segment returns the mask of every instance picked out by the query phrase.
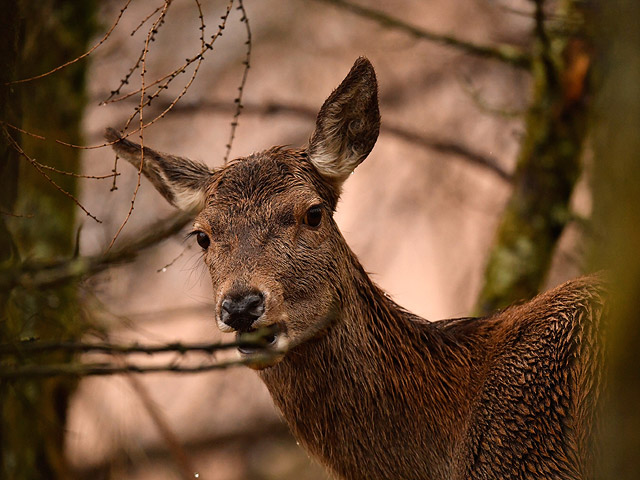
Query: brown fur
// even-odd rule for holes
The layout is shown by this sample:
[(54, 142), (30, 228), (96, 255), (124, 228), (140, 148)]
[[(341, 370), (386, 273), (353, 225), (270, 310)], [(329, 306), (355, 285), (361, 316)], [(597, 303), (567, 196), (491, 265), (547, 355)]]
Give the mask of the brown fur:
[[(599, 390), (601, 354), (597, 332), (603, 306), (600, 280), (594, 276), (573, 280), (530, 301), (486, 318), (453, 319), (430, 323), (403, 310), (374, 285), (342, 237), (332, 217), (344, 180), (372, 149), (379, 127), (375, 74), (367, 59), (359, 59), (341, 86), (333, 92), (321, 110), (309, 148), (298, 150), (277, 147), (236, 161), (213, 173), (203, 166), (171, 156), (171, 168), (158, 152), (145, 153), (146, 173), (170, 202), (177, 204), (179, 197), (193, 187), (206, 201), (193, 226), (209, 242), (203, 255), (212, 277), (219, 326), (229, 329), (219, 318), (223, 299), (257, 291), (264, 295), (264, 313), (252, 326), (278, 325), (277, 345), (290, 347), (286, 354), (258, 372), (297, 438), (309, 452), (341, 479), (420, 479), (591, 478), (590, 439), (595, 401)], [(130, 142), (113, 145), (122, 156), (139, 166), (139, 147)], [(321, 223), (313, 227), (305, 218), (311, 206), (322, 208)]]

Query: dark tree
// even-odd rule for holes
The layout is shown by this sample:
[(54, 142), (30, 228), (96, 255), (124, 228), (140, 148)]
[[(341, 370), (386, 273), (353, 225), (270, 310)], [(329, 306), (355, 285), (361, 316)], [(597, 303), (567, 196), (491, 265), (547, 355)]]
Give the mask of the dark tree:
[(640, 396), (640, 162), (640, 36), (640, 3), (634, 0), (613, 0), (599, 3), (592, 13), (592, 25), (595, 29), (599, 56), (602, 61), (597, 72), (597, 93), (593, 117), (595, 157), (594, 176), (594, 215), (596, 235), (593, 242), (594, 262), (598, 268), (607, 268), (612, 278), (612, 309), (606, 334), (608, 344), (609, 386), (603, 401), (602, 468), (601, 479), (635, 479), (640, 469), (640, 411), (638, 407)]
[[(72, 255), (75, 243), (76, 206), (60, 189), (74, 195), (77, 189), (75, 177), (44, 171), (60, 188), (55, 187), (27, 156), (42, 164), (69, 172), (79, 172), (79, 151), (39, 140), (25, 134), (20, 136), (13, 126), (53, 139), (58, 138), (79, 144), (81, 120), (85, 102), (84, 76), (86, 63), (79, 62), (38, 81), (6, 85), (9, 81), (41, 74), (83, 53), (93, 29), (95, 2), (58, 0), (37, 1), (25, 0), (19, 2), (3, 0), (1, 4), (0, 83), (0, 113), (3, 124), (0, 146), (0, 247), (0, 283), (2, 287), (0, 298), (0, 339), (2, 343), (14, 343), (27, 338), (49, 339), (76, 338), (85, 327), (79, 319), (76, 286), (72, 281), (45, 289), (14, 285), (11, 272), (26, 266), (25, 262), (38, 261), (53, 262)], [(53, 378), (45, 380), (19, 380), (0, 384), (2, 457), (0, 475), (4, 478), (36, 479), (69, 477), (63, 454), (65, 423), (68, 399), (76, 384), (75, 379)], [(34, 357), (28, 362), (39, 363), (70, 361), (70, 355), (58, 353)]]

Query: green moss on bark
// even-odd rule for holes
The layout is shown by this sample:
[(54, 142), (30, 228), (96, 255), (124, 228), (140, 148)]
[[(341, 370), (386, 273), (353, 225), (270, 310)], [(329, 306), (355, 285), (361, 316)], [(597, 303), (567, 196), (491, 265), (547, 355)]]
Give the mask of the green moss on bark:
[[(2, 413), (2, 478), (38, 479), (70, 478), (63, 452), (68, 399), (75, 386), (74, 380), (56, 378), (40, 381), (14, 381), (1, 385)], [(25, 78), (45, 72), (84, 52), (94, 25), (94, 2), (66, 0), (23, 0), (2, 11), (6, 21), (21, 27), (22, 36), (14, 70), (14, 78)], [(16, 246), (14, 260), (29, 259), (52, 261), (73, 254), (77, 206), (54, 187), (22, 157), (12, 176), (1, 180), (15, 187), (14, 210), (31, 216), (8, 220), (11, 241)], [(85, 101), (84, 79), (87, 63), (79, 62), (53, 75), (34, 82), (13, 85), (10, 90), (10, 102), (21, 103), (22, 122), (13, 122), (27, 131), (37, 133), (51, 139), (60, 138), (73, 143), (80, 143), (80, 127)], [(46, 290), (19, 288), (4, 293), (5, 301), (2, 307), (2, 342), (15, 342), (28, 337), (53, 340), (78, 337), (85, 327), (80, 320), (75, 283), (70, 283)], [(25, 152), (42, 163), (66, 171), (78, 171), (80, 152), (24, 135), (19, 140)], [(55, 182), (73, 195), (77, 192), (76, 178), (54, 174)], [(44, 355), (36, 358), (20, 358), (25, 363), (69, 362), (72, 357)]]
[(529, 299), (538, 293), (548, 271), (557, 241), (570, 218), (569, 203), (572, 192), (581, 170), (582, 149), (587, 131), (587, 92), (584, 66), (589, 64), (588, 48), (583, 40), (567, 37), (551, 40), (546, 37), (546, 32), (538, 30), (536, 34), (537, 46), (533, 62), (534, 89), (532, 103), (526, 118), (526, 131), (517, 162), (513, 191), (500, 223), (486, 269), (485, 282), (477, 303), (478, 313), (488, 313), (518, 301)]

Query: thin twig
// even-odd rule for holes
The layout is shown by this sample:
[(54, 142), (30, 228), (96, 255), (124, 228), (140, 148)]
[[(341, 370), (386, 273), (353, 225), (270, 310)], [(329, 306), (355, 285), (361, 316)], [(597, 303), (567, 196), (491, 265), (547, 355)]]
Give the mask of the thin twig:
[(471, 78), (462, 74), (460, 77), (460, 82), (464, 91), (469, 95), (480, 111), (490, 114), (506, 118), (516, 118), (524, 116), (526, 114), (526, 110), (510, 110), (492, 105), (483, 97), (481, 92), (478, 88), (474, 88)]
[(114, 166), (112, 170), (113, 176), (113, 181), (112, 186), (110, 190), (111, 192), (117, 190), (117, 185), (116, 181), (118, 176), (120, 175), (117, 170), (119, 156), (116, 153), (114, 161)]
[(143, 374), (164, 372), (181, 374), (188, 373), (203, 373), (243, 365), (251, 365), (272, 360), (276, 356), (281, 355), (281, 352), (259, 353), (243, 358), (213, 363), (209, 363), (192, 366), (184, 366), (173, 363), (158, 365), (137, 365), (133, 364), (121, 365), (114, 365), (109, 363), (65, 364), (29, 365), (0, 368), (0, 377), (4, 380), (20, 380), (32, 378), (44, 378), (58, 376), (70, 376), (74, 377), (97, 376), (131, 373)]
[(166, 264), (162, 267), (156, 270), (156, 273), (163, 273), (167, 271), (167, 269), (174, 265), (176, 261), (183, 257), (186, 252), (190, 249), (192, 244), (189, 244), (184, 248), (180, 254), (173, 258), (170, 262)]
[(177, 436), (170, 426), (165, 416), (153, 400), (147, 389), (142, 383), (138, 377), (133, 375), (127, 375), (127, 380), (140, 400), (164, 441), (168, 449), (180, 471), (183, 480), (193, 480), (196, 470), (191, 459), (186, 453)]
[[(188, 66), (197, 61), (193, 72), (189, 80), (185, 85), (182, 90), (159, 115), (155, 116), (150, 122), (144, 124), (142, 128), (146, 128), (165, 116), (180, 100), (187, 92), (197, 75), (204, 57), (206, 51), (213, 48), (213, 43), (221, 36), (226, 24), (233, 2), (233, 1), (228, 2), (226, 13), (221, 17), (222, 21), (218, 27), (218, 31), (212, 37), (210, 42), (206, 43), (204, 36), (205, 27), (204, 22), (204, 18), (199, 0), (194, 1), (198, 7), (201, 35), (200, 33), (201, 47), (200, 52), (192, 58), (186, 60), (186, 63), (178, 69), (156, 81), (150, 84), (149, 87), (153, 86), (161, 81), (166, 80), (157, 88), (153, 94), (149, 95), (142, 105), (138, 106), (134, 112), (126, 121), (123, 130), (127, 129), (132, 121), (142, 108), (149, 106), (153, 100), (160, 96), (163, 90), (168, 88), (169, 83), (180, 74), (185, 72)], [(136, 93), (140, 93), (139, 90), (110, 101), (112, 102), (120, 101), (130, 97)]]
[(33, 215), (28, 215), (16, 214), (11, 212), (3, 211), (5, 210), (0, 210), (0, 215), (11, 216), (11, 217), (20, 218), (33, 218)]
[[(109, 142), (105, 142), (99, 145), (86, 146), (78, 145), (66, 142), (58, 139), (54, 139), (53, 141), (58, 144), (69, 147), (73, 148), (90, 150), (93, 149), (103, 148), (107, 146), (111, 146), (121, 140), (120, 139)], [(42, 141), (48, 141), (47, 137), (46, 137), (27, 131), (7, 122), (0, 120), (0, 125), (10, 128), (17, 131), (21, 133), (32, 137)], [(130, 132), (122, 136), (125, 138), (138, 132), (138, 129)]]
[(162, 353), (177, 353), (182, 355), (196, 352), (210, 354), (220, 351), (238, 348), (259, 348), (265, 346), (264, 340), (258, 338), (242, 339), (242, 340), (223, 343), (219, 342), (211, 343), (185, 343), (175, 342), (159, 345), (144, 345), (137, 343), (126, 345), (102, 342), (55, 341), (33, 340), (27, 340), (12, 344), (0, 344), (0, 355), (30, 355), (57, 352), (73, 353), (121, 355), (142, 354), (152, 355)]
[(241, 11), (242, 16), (240, 20), (245, 24), (247, 39), (245, 43), (247, 47), (244, 63), (244, 68), (242, 78), (238, 90), (238, 95), (234, 101), (236, 108), (231, 125), (229, 140), (226, 146), (226, 152), (223, 160), (223, 164), (226, 165), (228, 161), (235, 136), (238, 123), (238, 119), (241, 113), (243, 107), (242, 100), (245, 86), (250, 66), (250, 62), (252, 45), (252, 35), (249, 22), (246, 11), (244, 7), (243, 0), (239, 0), (239, 5), (236, 10)]
[(154, 10), (154, 11), (149, 14), (143, 19), (140, 22), (133, 30), (130, 35), (130, 36), (134, 36), (137, 32), (151, 17), (157, 13), (162, 9), (164, 4), (159, 6)]
[[(62, 175), (70, 176), (78, 178), (97, 179), (104, 179), (114, 177), (120, 174), (114, 172), (111, 174), (100, 176), (90, 175), (76, 174), (78, 173), (64, 171), (51, 166), (45, 165), (33, 158), (29, 159), (36, 164), (42, 169), (49, 170)], [(8, 127), (21, 133), (37, 139), (43, 141), (47, 141), (46, 137), (30, 132), (23, 130), (23, 129), (9, 123), (0, 120), (0, 125), (3, 125), (4, 127)]]
[[(225, 14), (221, 16), (222, 22), (219, 24), (217, 32), (213, 35), (208, 43), (204, 41), (204, 31), (205, 33), (204, 17), (199, 0), (196, 3), (199, 14), (199, 18), (201, 25), (199, 28), (201, 31), (200, 37), (201, 41), (201, 49), (194, 57), (186, 59), (186, 62), (178, 68), (160, 77), (147, 86), (150, 87), (162, 83), (151, 97), (157, 96), (162, 90), (167, 89), (170, 83), (179, 75), (185, 72), (188, 67), (196, 61), (200, 61), (207, 50), (212, 50), (214, 42), (221, 36), (226, 26), (226, 22), (233, 4), (233, 0), (230, 0), (227, 5)], [(139, 93), (141, 89), (138, 89), (115, 98), (111, 98), (114, 93), (108, 98), (100, 103), (105, 104), (119, 102), (127, 99)]]
[(88, 211), (79, 201), (76, 197), (57, 184), (50, 176), (46, 174), (40, 163), (33, 159), (26, 153), (9, 133), (6, 127), (3, 125), (3, 132), (11, 145), (23, 158), (27, 159), (36, 170), (59, 191), (69, 198), (90, 217), (100, 224), (102, 221)]
[(130, 207), (123, 221), (111, 241), (106, 250), (107, 252), (111, 249), (130, 218), (132, 214), (137, 196), (141, 185), (141, 179), (144, 166), (144, 132), (143, 109), (145, 101), (145, 85), (146, 63), (146, 57), (149, 50), (149, 43), (157, 31), (158, 26), (164, 19), (167, 11), (173, 0), (165, 0), (162, 11), (158, 19), (154, 22), (147, 35), (143, 52), (141, 64), (142, 65), (141, 76), (140, 102), (138, 110), (139, 120), (140, 156), (140, 164), (137, 175), (137, 182), (131, 200)]
[[(0, 378), (9, 380), (39, 377), (64, 376), (83, 376), (110, 375), (122, 373), (154, 373), (161, 372), (184, 373), (199, 373), (242, 365), (256, 366), (261, 365), (266, 365), (329, 328), (339, 318), (339, 307), (335, 304), (329, 314), (307, 328), (304, 332), (288, 342), (284, 346), (276, 348), (261, 345), (255, 353), (236, 359), (211, 363), (203, 363), (199, 365), (181, 365), (175, 362), (157, 365), (120, 364), (106, 363), (27, 365), (7, 366), (0, 368)], [(250, 333), (244, 333), (241, 337), (243, 341), (260, 342), (267, 343), (277, 327), (273, 326), (264, 328)]]
[(45, 136), (38, 135), (34, 133), (26, 131), (16, 126), (11, 124), (4, 121), (0, 121), (0, 124), (10, 128), (19, 132), (40, 140), (46, 140)]
[(99, 42), (86, 52), (78, 57), (63, 64), (49, 71), (39, 75), (24, 79), (12, 81), (5, 84), (8, 85), (24, 83), (43, 78), (63, 69), (64, 68), (77, 62), (88, 56), (98, 48), (110, 37), (132, 0), (127, 0), (126, 4), (120, 11), (115, 21), (111, 27)]
[(81, 256), (54, 263), (23, 263), (14, 269), (6, 269), (0, 277), (0, 290), (9, 290), (17, 286), (30, 289), (42, 289), (65, 283), (72, 280), (101, 272), (113, 265), (129, 262), (135, 259), (140, 252), (154, 246), (179, 232), (189, 223), (193, 220), (194, 213), (182, 212), (170, 219), (161, 221), (122, 241), (119, 247), (106, 253), (93, 256)]
[(349, 11), (360, 16), (373, 20), (386, 27), (400, 30), (410, 34), (415, 37), (458, 49), (466, 53), (483, 58), (495, 59), (517, 68), (530, 69), (531, 65), (531, 56), (512, 45), (503, 44), (492, 46), (482, 45), (460, 39), (454, 36), (436, 33), (418, 27), (378, 10), (358, 5), (347, 0), (315, 0), (330, 4)]
[(45, 165), (39, 162), (35, 159), (32, 159), (34, 163), (38, 164), (39, 167), (62, 175), (69, 176), (77, 178), (94, 179), (105, 179), (115, 177), (120, 175), (120, 173), (114, 173), (103, 175), (94, 175), (76, 174), (78, 173), (64, 171), (51, 166)]
[[(180, 74), (185, 72), (188, 66), (197, 61), (198, 63), (189, 81), (185, 86), (182, 91), (161, 113), (157, 115), (150, 121), (144, 124), (142, 128), (147, 128), (165, 116), (178, 102), (184, 95), (193, 82), (201, 61), (204, 59), (204, 55), (207, 50), (212, 50), (214, 42), (221, 36), (226, 24), (227, 19), (233, 4), (233, 0), (229, 0), (225, 14), (221, 17), (222, 21), (218, 27), (218, 31), (213, 35), (208, 43), (204, 43), (202, 50), (192, 58), (188, 59), (184, 65), (170, 73), (153, 82), (146, 87), (148, 88), (164, 81), (153, 94), (149, 96), (143, 105), (144, 108), (149, 105), (150, 101), (157, 97), (163, 89), (168, 88), (168, 83)], [(116, 142), (104, 142), (100, 144), (92, 145), (80, 145), (71, 143), (56, 139), (55, 142), (68, 147), (86, 150), (99, 149), (111, 145)], [(139, 89), (120, 97), (107, 100), (101, 103), (110, 103), (127, 99), (139, 93)], [(124, 139), (139, 132), (140, 127), (122, 134)], [(127, 126), (135, 117), (138, 113), (139, 105), (138, 105), (134, 114), (130, 116), (126, 122)], [(204, 31), (204, 24), (200, 27)]]
[[(111, 91), (110, 96), (106, 99), (108, 100), (114, 96), (119, 94), (122, 88), (129, 83), (130, 78), (140, 66), (143, 58), (146, 54), (144, 50), (149, 48), (146, 41), (145, 46), (134, 64), (120, 81), (119, 85), (115, 90)], [(164, 20), (168, 7), (172, 0), (164, 0), (162, 7), (161, 6), (162, 11), (158, 19), (157, 18), (152, 27), (148, 33), (147, 40), (153, 42), (157, 33), (158, 33), (160, 27), (164, 24)], [(156, 9), (149, 17), (153, 16), (158, 11)], [(108, 102), (105, 99), (100, 105)], [(151, 35), (151, 39), (149, 40), (149, 35)]]
[[(123, 373), (149, 373), (162, 372), (185, 373), (197, 373), (243, 365), (255, 366), (266, 365), (307, 341), (318, 336), (323, 331), (329, 328), (339, 317), (339, 307), (336, 303), (328, 314), (312, 325), (295, 338), (276, 348), (262, 345), (255, 353), (242, 357), (244, 358), (211, 363), (203, 363), (199, 365), (181, 365), (175, 362), (159, 365), (151, 365), (100, 363), (72, 364), (24, 365), (6, 366), (0, 369), (0, 378), (7, 379), (21, 379), (37, 377), (107, 375)], [(250, 333), (244, 333), (241, 338), (243, 341), (262, 342), (268, 343), (277, 327), (272, 325)]]
[[(122, 346), (106, 344), (85, 344), (73, 342), (52, 343), (28, 342), (17, 345), (7, 344), (0, 346), (0, 353), (11, 354), (24, 358), (25, 354), (43, 353), (48, 351), (87, 352), (99, 352), (117, 355), (120, 359), (115, 363), (75, 363), (36, 365), (13, 365), (0, 368), (0, 377), (7, 380), (38, 377), (65, 376), (84, 376), (109, 375), (123, 373), (153, 373), (162, 372), (185, 373), (197, 373), (243, 365), (257, 365), (274, 360), (299, 343), (292, 343), (282, 349), (268, 348), (268, 338), (274, 333), (274, 327), (266, 327), (254, 332), (243, 334), (240, 341), (205, 345), (187, 345), (175, 344), (152, 347), (130, 346)], [(219, 350), (240, 347), (255, 348), (256, 352), (243, 358), (211, 363), (202, 363), (198, 365), (181, 365), (175, 362), (159, 365), (147, 365), (127, 364), (121, 356), (132, 353), (143, 353), (152, 354), (170, 352), (186, 353), (190, 351), (198, 351), (212, 354)], [(309, 329), (308, 337), (316, 334), (316, 328)], [(329, 318), (319, 323), (324, 327), (331, 319)]]
[[(502, 180), (508, 182), (512, 182), (512, 175), (501, 167), (495, 158), (474, 150), (457, 142), (427, 136), (387, 122), (381, 125), (381, 134), (387, 134), (395, 136), (404, 140), (441, 153), (454, 155), (471, 164), (487, 168)], [(312, 120), (316, 117), (317, 109), (302, 105), (274, 102), (264, 104), (244, 103), (243, 114), (262, 115), (290, 114), (303, 118)], [(190, 114), (197, 111), (225, 112), (236, 107), (228, 102), (222, 101), (209, 101), (205, 100), (192, 103), (182, 103), (173, 109), (174, 113)]]

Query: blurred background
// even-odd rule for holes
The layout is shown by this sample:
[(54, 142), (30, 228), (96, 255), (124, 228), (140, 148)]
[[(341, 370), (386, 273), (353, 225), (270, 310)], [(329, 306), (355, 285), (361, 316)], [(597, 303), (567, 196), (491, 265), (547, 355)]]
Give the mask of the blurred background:
[[(43, 378), (42, 365), (74, 365), (97, 357), (62, 349), (43, 354), (7, 355), (8, 348), (26, 341), (99, 341), (122, 345), (232, 341), (218, 332), (210, 299), (211, 284), (194, 241), (183, 240), (188, 227), (171, 236), (160, 227), (180, 216), (131, 166), (118, 161), (103, 139), (105, 127), (138, 129), (142, 110), (145, 146), (203, 162), (214, 168), (231, 159), (276, 145), (304, 146), (313, 130), (316, 112), (359, 55), (368, 56), (377, 71), (383, 128), (375, 148), (346, 184), (336, 216), (340, 229), (374, 280), (402, 306), (430, 320), (480, 314), (524, 299), (587, 271), (607, 266), (625, 287), (612, 340), (622, 353), (637, 333), (632, 300), (638, 290), (637, 227), (639, 45), (634, 23), (639, 7), (632, 1), (613, 2), (520, 0), (260, 1), (174, 0), (142, 1), (3, 0), (0, 113), (3, 127), (0, 214), (2, 341), (2, 478), (158, 479), (199, 478), (216, 480), (329, 478), (295, 443), (254, 371), (242, 367), (196, 374), (161, 373), (89, 376), (82, 372)], [(611, 407), (611, 425), (636, 421), (627, 414), (637, 372), (615, 367), (636, 361), (626, 352), (612, 359), (614, 390), (618, 378), (626, 386)], [(97, 358), (119, 365), (198, 365), (211, 356), (171, 353)], [(633, 472), (624, 454), (639, 442), (634, 436), (618, 454), (608, 449), (609, 472)], [(5, 83), (43, 74), (87, 52), (87, 56), (49, 75), (21, 83)], [(109, 260), (104, 253), (127, 250), (132, 251)], [(236, 357), (229, 352), (215, 355), (217, 361)], [(74, 148), (57, 141), (101, 148)], [(614, 426), (603, 434), (619, 439)], [(24, 375), (6, 373), (22, 366)]]

